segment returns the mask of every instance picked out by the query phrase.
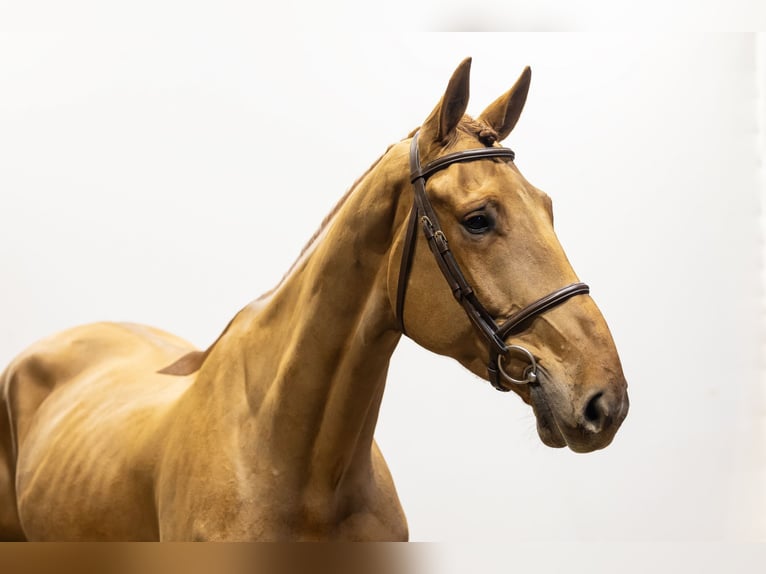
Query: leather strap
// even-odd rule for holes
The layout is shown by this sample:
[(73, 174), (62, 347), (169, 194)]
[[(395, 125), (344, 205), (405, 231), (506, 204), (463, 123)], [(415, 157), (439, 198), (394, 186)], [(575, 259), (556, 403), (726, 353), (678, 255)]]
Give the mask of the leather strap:
[(404, 305), (407, 285), (413, 256), (416, 237), (417, 219), (417, 208), (413, 206), (408, 221), (402, 258), (401, 259), (398, 281), (396, 309), (396, 315), (399, 327), (402, 333), (406, 334), (404, 322)]
[[(515, 153), (511, 149), (499, 147), (491, 147), (487, 148), (479, 148), (457, 152), (443, 156), (422, 167), (419, 164), (418, 149), (413, 152), (412, 147), (410, 156), (411, 182), (414, 184), (416, 179), (422, 178), (424, 181), (434, 173), (456, 162), (471, 161), (478, 159), (489, 157), (503, 157), (512, 161), (515, 159)], [(413, 165), (413, 159), (418, 160), (418, 165)], [(417, 157), (413, 158), (413, 153)]]
[(510, 335), (517, 332), (523, 331), (528, 321), (536, 316), (545, 312), (562, 303), (574, 295), (583, 294), (588, 294), (590, 290), (588, 285), (584, 283), (574, 283), (560, 289), (544, 297), (525, 307), (508, 318), (498, 329), (498, 335), (504, 339)]

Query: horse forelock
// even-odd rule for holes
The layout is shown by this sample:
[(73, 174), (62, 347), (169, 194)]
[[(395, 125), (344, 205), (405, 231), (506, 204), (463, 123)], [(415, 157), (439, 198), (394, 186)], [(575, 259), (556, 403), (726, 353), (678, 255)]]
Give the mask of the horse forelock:
[[(457, 130), (477, 139), (486, 146), (490, 146), (499, 141), (499, 135), (495, 129), (482, 120), (474, 118), (467, 114), (465, 114), (458, 124)], [(420, 126), (409, 132), (408, 137), (412, 137), (420, 130)]]

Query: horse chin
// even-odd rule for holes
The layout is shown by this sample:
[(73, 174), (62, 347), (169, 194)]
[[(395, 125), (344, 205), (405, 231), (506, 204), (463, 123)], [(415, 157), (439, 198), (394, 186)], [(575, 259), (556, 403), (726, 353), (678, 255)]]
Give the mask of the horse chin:
[(538, 434), (542, 442), (547, 446), (554, 448), (563, 448), (568, 444), (556, 421), (555, 417), (549, 405), (542, 387), (538, 384), (530, 385), (530, 402), (536, 417)]

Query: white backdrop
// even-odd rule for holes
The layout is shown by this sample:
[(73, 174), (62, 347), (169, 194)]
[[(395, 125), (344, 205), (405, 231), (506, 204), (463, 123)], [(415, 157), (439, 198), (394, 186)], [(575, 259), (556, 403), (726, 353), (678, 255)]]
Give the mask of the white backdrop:
[(515, 397), (498, 393), (456, 364), (403, 341), (394, 358), (377, 434), (396, 481), (414, 540), (469, 541), (749, 541), (766, 539), (764, 396), (757, 373), (763, 308), (760, 302), (756, 130), (756, 38), (748, 35), (638, 34), (391, 35), (307, 32), (253, 33), (254, 16), (192, 8), (177, 11), (160, 5), (156, 10), (20, 10), (0, 37), (0, 365), (39, 337), (76, 324), (105, 319), (145, 322), (176, 333), (205, 348), (239, 308), (276, 284), (333, 204), (376, 157), (424, 119), (439, 98), (453, 69), (466, 55), (474, 58), (469, 112), (476, 113), (511, 85), (525, 64), (533, 67), (532, 87), (525, 112), (508, 142), (525, 177), (553, 196), (558, 234), (579, 276), (588, 283), (614, 334), (630, 386), (631, 413), (609, 449), (584, 456), (547, 448), (537, 439), (532, 412)]

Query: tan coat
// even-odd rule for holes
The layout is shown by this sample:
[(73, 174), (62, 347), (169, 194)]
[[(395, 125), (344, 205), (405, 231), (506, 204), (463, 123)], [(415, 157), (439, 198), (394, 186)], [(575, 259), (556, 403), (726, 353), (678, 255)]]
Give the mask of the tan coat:
[[(407, 524), (389, 470), (373, 439), (389, 362), (401, 336), (393, 313), (406, 219), (412, 203), (407, 139), (390, 147), (344, 198), (282, 282), (274, 290), (244, 308), (210, 349), (201, 354), (177, 337), (146, 326), (104, 323), (78, 327), (36, 343), (13, 361), (0, 378), (0, 537), (40, 540), (407, 540)], [(429, 179), (427, 190), (461, 266), (490, 312), (500, 318), (560, 286), (578, 280), (554, 234), (549, 197), (526, 181), (513, 164), (490, 160), (452, 166)], [(538, 318), (520, 339), (536, 356), (548, 375), (540, 384), (516, 389), (537, 415), (540, 438), (548, 445), (586, 451), (608, 446), (628, 410), (626, 384), (608, 328), (591, 298), (582, 295)], [(416, 246), (405, 308), (407, 334), (426, 349), (452, 357), (483, 378), (488, 350), (453, 298), (422, 239)], [(442, 99), (420, 129), (420, 152), (423, 163), (453, 151), (480, 147), (488, 134), (499, 141), (511, 132), (521, 112), (529, 88), (530, 70), (475, 120), (467, 117), (469, 59), (457, 68)], [(465, 221), (480, 212), (493, 224), (484, 234), (468, 232)]]

